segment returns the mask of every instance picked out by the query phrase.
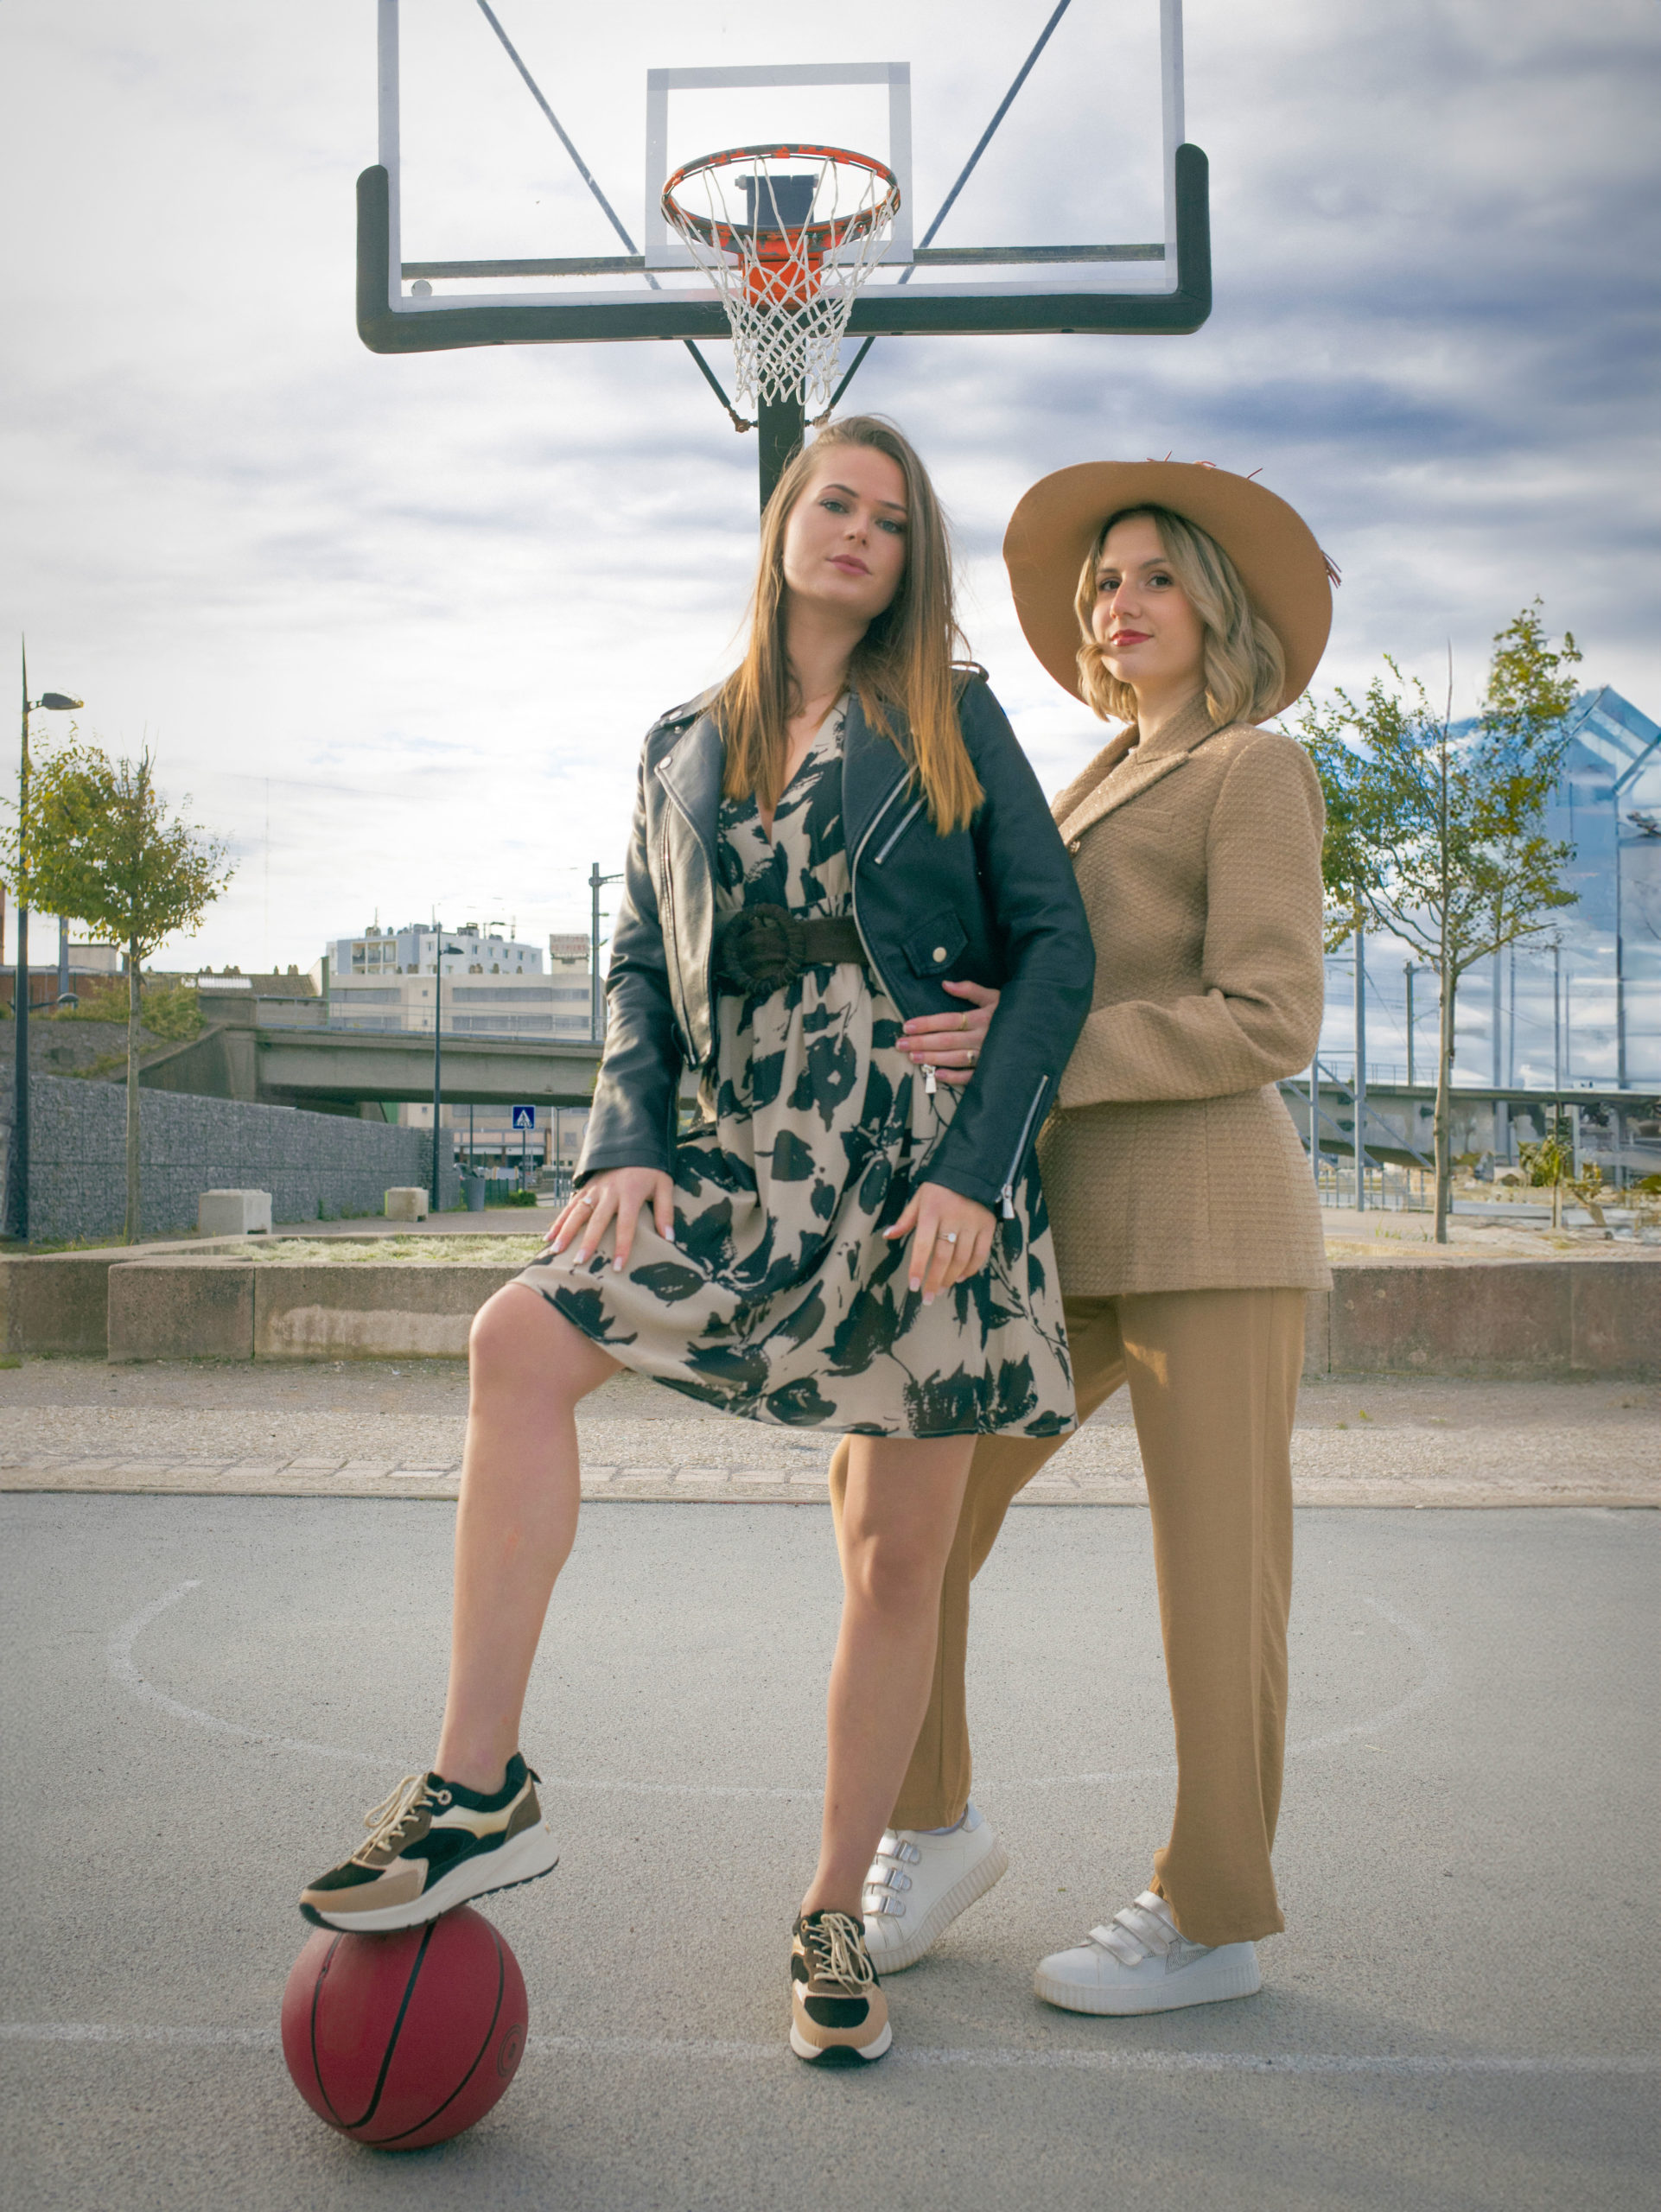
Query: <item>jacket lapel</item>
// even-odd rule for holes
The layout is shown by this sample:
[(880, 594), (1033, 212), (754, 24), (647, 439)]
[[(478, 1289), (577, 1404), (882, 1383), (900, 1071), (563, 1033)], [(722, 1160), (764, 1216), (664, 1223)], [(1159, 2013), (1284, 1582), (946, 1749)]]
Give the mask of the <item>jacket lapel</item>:
[(1101, 751), (1080, 777), (1059, 796), (1053, 810), (1062, 836), (1070, 844), (1100, 820), (1139, 796), (1171, 772), (1215, 732), (1215, 728), (1202, 697), (1132, 753), (1133, 731), (1123, 732)]
[(678, 738), (657, 766), (658, 779), (692, 826), (713, 861), (718, 830), (722, 781), (724, 767), (724, 745), (713, 716), (703, 713)]

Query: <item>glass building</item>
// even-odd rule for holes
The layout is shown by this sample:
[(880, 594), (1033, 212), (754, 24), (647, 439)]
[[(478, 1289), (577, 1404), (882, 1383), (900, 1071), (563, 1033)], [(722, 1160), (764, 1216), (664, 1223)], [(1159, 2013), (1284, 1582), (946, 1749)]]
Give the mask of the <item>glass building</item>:
[[(1607, 686), (1575, 700), (1566, 768), (1548, 810), (1547, 835), (1575, 849), (1563, 876), (1578, 903), (1558, 912), (1548, 938), (1506, 950), (1465, 974), (1456, 1006), (1455, 1084), (1462, 1088), (1624, 1090), (1661, 1095), (1661, 728)], [(1435, 1072), (1437, 997), (1435, 975), (1400, 941), (1378, 932), (1366, 937), (1365, 1058), (1369, 1084), (1433, 1084)], [(1352, 1080), (1355, 1066), (1354, 947), (1352, 940), (1329, 957), (1321, 1061), (1337, 1077)]]

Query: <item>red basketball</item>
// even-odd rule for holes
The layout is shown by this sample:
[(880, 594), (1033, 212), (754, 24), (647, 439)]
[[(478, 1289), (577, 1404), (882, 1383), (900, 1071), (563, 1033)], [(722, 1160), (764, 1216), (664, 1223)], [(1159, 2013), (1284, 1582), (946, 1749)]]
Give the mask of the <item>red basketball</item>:
[(421, 1927), (388, 1934), (355, 1935), (320, 1929), (308, 1939), (289, 1977), (281, 2012), (285, 2060), (298, 2091), (321, 2118), (355, 2140), (388, 2149), (413, 2149), (448, 2140), (479, 2120), (504, 2093), (516, 2071), (526, 2040), (528, 2006), (523, 1976), (509, 1944), (483, 1916), (463, 1905)]

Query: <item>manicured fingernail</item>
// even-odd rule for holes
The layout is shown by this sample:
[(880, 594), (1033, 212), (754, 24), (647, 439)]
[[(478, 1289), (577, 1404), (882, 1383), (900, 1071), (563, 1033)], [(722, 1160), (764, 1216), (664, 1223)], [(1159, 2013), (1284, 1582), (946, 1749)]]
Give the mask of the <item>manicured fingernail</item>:
[(677, 1242), (675, 1228), (671, 1224), (664, 1230), (663, 1234), (664, 1241), (673, 1245)]
[(923, 1298), (922, 1302), (925, 1306), (930, 1306), (933, 1302), (934, 1294), (926, 1294)]
[(614, 1271), (621, 1271), (624, 1265), (624, 1259), (620, 1256), (614, 1256), (612, 1265)]
[(920, 1279), (913, 1277), (910, 1280), (909, 1286), (910, 1292), (913, 1294), (917, 1294), (921, 1288), (921, 1282)]

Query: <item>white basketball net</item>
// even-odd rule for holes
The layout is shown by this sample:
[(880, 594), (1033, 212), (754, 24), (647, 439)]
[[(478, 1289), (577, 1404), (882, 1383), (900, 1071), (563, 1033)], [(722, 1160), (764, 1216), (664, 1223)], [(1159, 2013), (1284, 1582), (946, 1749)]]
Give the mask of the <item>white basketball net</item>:
[(665, 216), (717, 289), (729, 318), (735, 353), (736, 396), (753, 405), (803, 397), (810, 412), (828, 408), (835, 385), (841, 344), (855, 300), (882, 251), (901, 201), (892, 172), (865, 157), (820, 146), (736, 149), (689, 164), (669, 180), (661, 200)]

